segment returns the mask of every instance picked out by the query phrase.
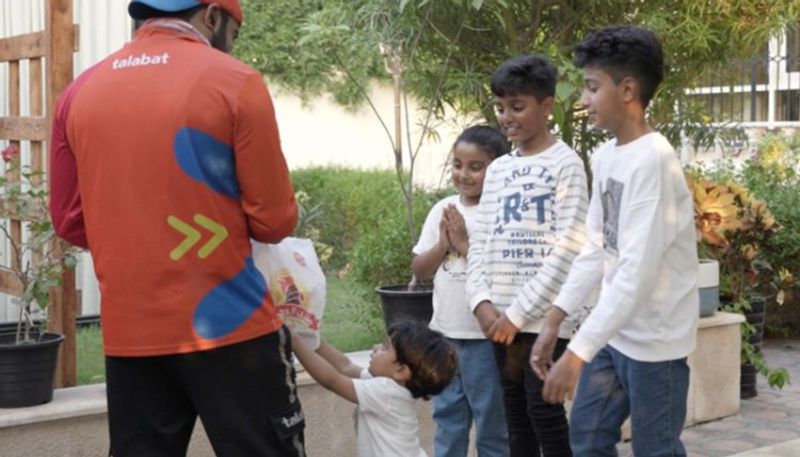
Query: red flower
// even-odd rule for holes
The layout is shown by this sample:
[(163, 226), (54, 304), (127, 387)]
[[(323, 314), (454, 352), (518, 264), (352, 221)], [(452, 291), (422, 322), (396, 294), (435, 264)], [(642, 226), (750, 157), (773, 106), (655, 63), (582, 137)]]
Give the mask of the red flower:
[(18, 153), (16, 149), (13, 145), (10, 145), (1, 151), (3, 161), (7, 163), (14, 159), (14, 158)]

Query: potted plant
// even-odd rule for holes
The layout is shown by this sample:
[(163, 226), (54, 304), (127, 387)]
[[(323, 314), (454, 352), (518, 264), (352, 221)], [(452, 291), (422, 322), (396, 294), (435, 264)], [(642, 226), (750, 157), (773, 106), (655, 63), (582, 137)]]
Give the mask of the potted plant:
[(766, 299), (771, 294), (782, 295), (780, 282), (773, 281), (774, 274), (771, 265), (765, 260), (762, 248), (774, 233), (781, 228), (763, 201), (753, 198), (747, 190), (733, 180), (717, 183), (704, 178), (698, 173), (687, 175), (689, 184), (694, 196), (696, 225), (698, 230), (698, 250), (701, 256), (713, 259), (719, 263), (720, 275), (719, 287), (725, 303), (722, 309), (744, 315), (747, 321), (742, 324), (742, 375), (741, 398), (749, 398), (756, 395), (756, 373), (760, 373), (767, 377), (770, 386), (781, 387), (788, 381), (788, 372), (782, 368), (774, 369), (768, 366), (760, 350), (764, 327), (764, 315)]
[(2, 151), (2, 158), (6, 164), (5, 172), (0, 178), (0, 229), (10, 250), (10, 266), (0, 266), (5, 278), (13, 284), (18, 295), (11, 299), (19, 307), (15, 330), (0, 334), (0, 407), (15, 407), (30, 406), (49, 402), (52, 398), (55, 369), (59, 347), (64, 338), (61, 334), (48, 332), (45, 328), (47, 306), (49, 301), (51, 288), (58, 285), (64, 268), (73, 268), (77, 262), (74, 250), (59, 241), (54, 232), (47, 208), (48, 195), (42, 172), (21, 166), (18, 152), (12, 145)]

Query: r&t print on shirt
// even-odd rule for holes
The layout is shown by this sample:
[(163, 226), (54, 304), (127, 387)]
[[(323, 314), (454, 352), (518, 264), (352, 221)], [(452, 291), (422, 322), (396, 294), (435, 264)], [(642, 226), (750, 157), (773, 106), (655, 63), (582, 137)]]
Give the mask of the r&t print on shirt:
[(556, 182), (548, 168), (528, 165), (513, 169), (503, 180), (504, 187), (508, 189), (520, 189), (515, 192), (500, 196), (498, 202), (501, 208), (495, 220), (492, 236), (506, 240), (506, 244), (500, 254), (503, 262), (514, 261), (518, 270), (508, 272), (512, 283), (522, 285), (530, 279), (525, 272), (534, 271), (539, 268), (552, 249), (546, 238), (555, 232), (554, 207), (554, 190), (551, 184)]
[(602, 193), (603, 221), (603, 232), (604, 248), (615, 253), (618, 251), (619, 216), (622, 196), (624, 189), (624, 184), (609, 177)]

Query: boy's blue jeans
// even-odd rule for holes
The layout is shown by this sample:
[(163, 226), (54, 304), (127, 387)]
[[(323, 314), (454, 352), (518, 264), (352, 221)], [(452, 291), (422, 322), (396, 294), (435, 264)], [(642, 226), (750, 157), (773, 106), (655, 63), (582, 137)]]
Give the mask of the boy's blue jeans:
[(479, 457), (508, 457), (508, 448), (507, 435), (500, 382), (494, 359), (492, 342), (481, 339), (449, 339), (457, 348), (459, 356), (459, 369), (451, 382), (443, 392), (434, 398), (434, 419), (436, 423), (435, 442), (435, 457), (467, 457), (470, 429), (474, 418), (476, 429), (476, 446)]
[(663, 457), (686, 456), (686, 452), (680, 438), (686, 414), (689, 379), (689, 368), (685, 358), (661, 362), (640, 362), (629, 358), (607, 344), (591, 362), (583, 367), (570, 417), (570, 438), (574, 457), (594, 457), (617, 456), (616, 445), (620, 440), (622, 423), (630, 416), (632, 427), (632, 443), (634, 455), (638, 457)]

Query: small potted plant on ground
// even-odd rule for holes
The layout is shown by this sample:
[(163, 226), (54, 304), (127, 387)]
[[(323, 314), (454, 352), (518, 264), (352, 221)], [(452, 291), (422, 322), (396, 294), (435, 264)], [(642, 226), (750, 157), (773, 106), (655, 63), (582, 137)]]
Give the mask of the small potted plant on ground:
[(45, 330), (46, 314), (51, 289), (59, 284), (64, 268), (73, 268), (77, 262), (74, 250), (57, 239), (47, 209), (47, 187), (42, 173), (20, 165), (19, 153), (12, 145), (2, 151), (2, 157), (6, 165), (4, 174), (0, 178), (0, 229), (10, 250), (10, 265), (0, 265), (0, 273), (5, 289), (14, 292), (12, 300), (19, 308), (15, 330), (0, 334), (0, 407), (13, 407), (30, 406), (49, 402), (52, 398), (55, 369), (59, 346), (65, 337)]

